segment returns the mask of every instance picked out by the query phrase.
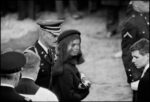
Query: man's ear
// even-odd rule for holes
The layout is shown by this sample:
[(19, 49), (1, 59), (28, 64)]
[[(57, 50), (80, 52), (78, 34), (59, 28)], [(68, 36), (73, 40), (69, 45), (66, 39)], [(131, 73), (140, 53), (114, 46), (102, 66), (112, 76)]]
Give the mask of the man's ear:
[(149, 57), (149, 52), (147, 56)]
[(150, 53), (146, 54), (146, 55), (149, 60), (149, 54)]

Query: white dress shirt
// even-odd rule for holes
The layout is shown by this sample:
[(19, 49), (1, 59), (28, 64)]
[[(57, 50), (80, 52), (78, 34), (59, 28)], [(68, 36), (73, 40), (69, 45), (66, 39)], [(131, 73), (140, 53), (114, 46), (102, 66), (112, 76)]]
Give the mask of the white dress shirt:
[(31, 99), (31, 100), (35, 102), (36, 101), (37, 102), (41, 101), (45, 101), (49, 102), (50, 101), (55, 101), (53, 102), (58, 101), (58, 99), (54, 93), (53, 93), (49, 90), (45, 88), (41, 87), (40, 87), (36, 93), (37, 94), (32, 95), (24, 94), (19, 94), (25, 97), (27, 97)]

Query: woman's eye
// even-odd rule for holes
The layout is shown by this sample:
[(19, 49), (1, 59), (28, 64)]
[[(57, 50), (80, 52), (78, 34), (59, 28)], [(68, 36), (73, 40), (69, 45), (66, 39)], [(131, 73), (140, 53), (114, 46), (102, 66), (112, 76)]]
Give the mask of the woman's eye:
[(53, 35), (53, 37), (59, 37), (57, 35)]
[(72, 47), (76, 46), (74, 45), (76, 44), (72, 44)]

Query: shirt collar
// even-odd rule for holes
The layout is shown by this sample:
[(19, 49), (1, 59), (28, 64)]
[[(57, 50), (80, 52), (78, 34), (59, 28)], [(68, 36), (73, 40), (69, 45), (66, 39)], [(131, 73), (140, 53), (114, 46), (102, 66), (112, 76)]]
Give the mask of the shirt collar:
[(149, 70), (149, 64), (147, 64), (144, 69), (141, 77), (143, 77), (145, 73), (147, 70), (148, 68)]
[(9, 84), (1, 83), (0, 86), (4, 86), (14, 88), (14, 86)]
[(23, 78), (30, 79), (34, 81), (34, 78), (25, 76), (20, 77)]
[(147, 64), (144, 69), (145, 70), (147, 70), (149, 68), (149, 64)]
[(42, 43), (39, 39), (38, 41), (39, 45), (43, 48), (46, 53), (48, 53), (48, 48), (43, 44)]

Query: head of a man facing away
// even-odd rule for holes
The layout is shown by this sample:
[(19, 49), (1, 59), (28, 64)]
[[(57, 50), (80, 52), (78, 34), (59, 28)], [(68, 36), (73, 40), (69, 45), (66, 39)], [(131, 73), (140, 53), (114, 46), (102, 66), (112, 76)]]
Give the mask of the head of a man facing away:
[(149, 40), (148, 40), (144, 38), (140, 40), (133, 44), (130, 48), (131, 53), (132, 57), (132, 61), (135, 65), (137, 68), (142, 68), (149, 64)]
[(23, 53), (16, 51), (8, 51), (1, 54), (1, 65), (0, 76), (1, 84), (8, 84), (13, 86), (14, 87), (18, 84), (21, 74), (22, 67), (25, 65), (26, 61), (26, 59)]
[(24, 52), (24, 54), (26, 58), (26, 63), (24, 67), (23, 68), (22, 73), (22, 77), (29, 78), (30, 78), (35, 81), (37, 78), (38, 73), (40, 68), (40, 60), (41, 60), (39, 56), (33, 52), (31, 51), (28, 51)]
[(144, 12), (143, 13), (147, 12), (148, 14), (149, 10), (149, 0), (131, 0), (131, 4), (132, 4), (134, 10), (138, 12), (142, 12), (140, 13)]

